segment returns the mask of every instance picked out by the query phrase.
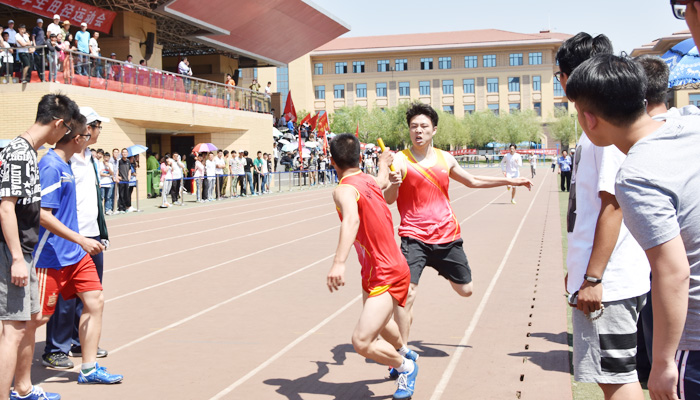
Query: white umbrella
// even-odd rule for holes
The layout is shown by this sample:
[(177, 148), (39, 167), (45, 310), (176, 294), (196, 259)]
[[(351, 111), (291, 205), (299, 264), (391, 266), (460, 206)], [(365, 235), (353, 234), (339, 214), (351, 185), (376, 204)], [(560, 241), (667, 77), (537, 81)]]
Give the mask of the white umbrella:
[(284, 139), (280, 139), (279, 138), (278, 143), (280, 143), (284, 145), (288, 144), (291, 142), (288, 140)]
[(317, 142), (313, 141), (308, 141), (305, 143), (305, 147), (312, 148), (317, 148), (319, 144)]
[(305, 157), (310, 157), (311, 153), (310, 149), (306, 148), (305, 147), (302, 151), (302, 157), (307, 158)]
[(281, 137), (283, 134), (277, 128), (273, 127), (272, 130), (272, 136), (276, 138), (279, 137)]
[(298, 144), (296, 143), (288, 143), (283, 146), (281, 150), (285, 152), (293, 151), (298, 149)]
[(367, 143), (365, 146), (365, 149), (371, 149), (375, 147), (377, 145), (375, 145), (371, 143)]

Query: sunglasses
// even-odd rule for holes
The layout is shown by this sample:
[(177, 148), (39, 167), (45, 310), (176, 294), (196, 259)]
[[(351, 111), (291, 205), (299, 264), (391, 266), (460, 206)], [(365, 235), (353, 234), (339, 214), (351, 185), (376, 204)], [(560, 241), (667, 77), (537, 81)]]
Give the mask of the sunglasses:
[(682, 20), (686, 19), (685, 18), (686, 6), (691, 4), (696, 0), (670, 0), (671, 7), (675, 18)]

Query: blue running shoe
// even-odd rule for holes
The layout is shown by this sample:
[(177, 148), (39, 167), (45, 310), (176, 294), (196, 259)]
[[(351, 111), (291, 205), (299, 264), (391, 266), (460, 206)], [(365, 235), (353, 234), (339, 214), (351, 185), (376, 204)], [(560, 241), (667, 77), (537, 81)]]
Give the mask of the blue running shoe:
[(412, 350), (409, 350), (409, 351), (404, 357), (409, 359), (413, 361), (417, 361), (419, 357), (419, 354), (416, 352)]
[(57, 393), (50, 393), (46, 392), (39, 386), (33, 386), (31, 391), (27, 396), (22, 397), (14, 390), (10, 392), (10, 400), (60, 400), (61, 396)]
[(112, 374), (108, 373), (105, 367), (101, 367), (96, 363), (96, 368), (86, 375), (81, 371), (78, 380), (78, 384), (113, 384), (121, 382), (123, 379), (123, 375)]
[(389, 369), (389, 379), (391, 380), (395, 380), (398, 378), (400, 374), (395, 368), (391, 367)]
[(396, 391), (393, 396), (393, 399), (399, 400), (404, 399), (410, 399), (414, 393), (415, 387), (415, 381), (417, 376), (418, 370), (418, 365), (414, 361), (414, 370), (410, 374), (406, 372), (400, 374), (397, 380), (398, 387)]
[[(419, 354), (412, 350), (409, 350), (409, 351), (404, 357), (411, 360), (415, 362), (419, 358)], [(393, 367), (389, 368), (389, 379), (392, 380), (396, 380), (399, 376), (400, 373), (394, 368)]]

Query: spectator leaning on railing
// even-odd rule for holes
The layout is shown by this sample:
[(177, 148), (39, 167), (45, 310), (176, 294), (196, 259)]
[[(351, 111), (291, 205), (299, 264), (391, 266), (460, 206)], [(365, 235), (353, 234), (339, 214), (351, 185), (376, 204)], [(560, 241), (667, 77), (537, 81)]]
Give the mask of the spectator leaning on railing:
[(20, 24), (18, 33), (16, 36), (17, 45), (18, 49), (17, 50), (20, 61), (22, 65), (22, 71), (21, 73), (22, 83), (27, 83), (29, 82), (32, 65), (32, 56), (33, 48), (30, 49), (32, 43), (26, 31), (26, 27), (24, 24)]
[[(80, 53), (89, 54), (90, 52), (89, 45), (90, 35), (87, 29), (87, 23), (81, 23), (80, 31), (76, 32), (75, 38), (77, 42), (77, 49)], [(88, 58), (85, 56), (80, 56), (78, 63), (77, 69), (77, 73), (84, 76), (88, 75), (88, 66), (87, 68)]]
[(32, 30), (31, 38), (33, 46), (35, 46), (33, 60), (34, 58), (34, 70), (36, 70), (38, 74), (40, 81), (44, 82), (45, 78), (45, 58), (44, 56), (46, 51), (42, 48), (36, 48), (43, 46), (47, 44), (46, 35), (43, 29), (43, 21), (40, 17), (37, 21), (37, 25)]
[(60, 16), (56, 14), (56, 15), (53, 16), (53, 22), (47, 26), (47, 35), (50, 37), (51, 34), (56, 34), (54, 35), (58, 36), (58, 34), (62, 33), (62, 30), (60, 24)]

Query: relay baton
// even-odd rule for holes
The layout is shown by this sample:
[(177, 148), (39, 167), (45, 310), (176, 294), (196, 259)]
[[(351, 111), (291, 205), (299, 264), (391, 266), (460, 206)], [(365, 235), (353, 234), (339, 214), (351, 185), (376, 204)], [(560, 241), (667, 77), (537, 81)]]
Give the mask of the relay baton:
[[(378, 144), (382, 152), (386, 152), (386, 148), (382, 138), (377, 138)], [(391, 171), (394, 172), (395, 170), (395, 166), (394, 168), (393, 164), (389, 166)]]

